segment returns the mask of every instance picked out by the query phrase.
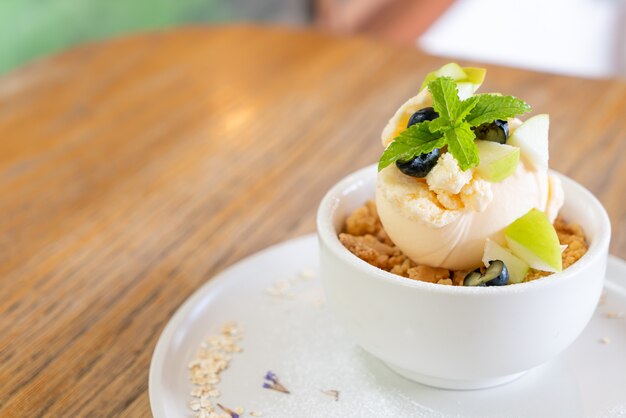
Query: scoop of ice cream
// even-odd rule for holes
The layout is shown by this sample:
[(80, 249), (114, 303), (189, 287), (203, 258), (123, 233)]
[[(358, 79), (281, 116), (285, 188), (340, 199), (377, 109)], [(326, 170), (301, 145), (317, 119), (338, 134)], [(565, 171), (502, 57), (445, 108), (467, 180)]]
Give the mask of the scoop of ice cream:
[(547, 171), (533, 171), (521, 161), (514, 174), (499, 183), (490, 183), (472, 176), (455, 195), (449, 191), (431, 188), (427, 181), (404, 175), (392, 164), (379, 173), (376, 194), (376, 202), (380, 218), (387, 233), (392, 240), (403, 252), (417, 263), (457, 270), (469, 270), (480, 266), (485, 242), (489, 238), (501, 244), (505, 242), (503, 229), (533, 208), (547, 212), (553, 221), (563, 202), (560, 183), (549, 177)]
[(545, 211), (549, 218), (553, 224), (560, 210), (564, 203), (564, 193), (561, 182), (560, 178), (552, 175), (549, 175), (548, 179), (549, 183), (548, 202)]
[(432, 106), (432, 95), (426, 88), (418, 94), (403, 103), (390, 119), (384, 128), (381, 135), (381, 141), (384, 147), (386, 147), (405, 129), (410, 118), (416, 111), (423, 108)]
[[(481, 265), (485, 242), (488, 238), (500, 244), (505, 244), (504, 229), (533, 208), (545, 211), (553, 222), (563, 203), (563, 191), (558, 178), (549, 176), (547, 167), (539, 166), (524, 158), (520, 160), (513, 174), (497, 182), (490, 182), (476, 174), (473, 168), (465, 171), (461, 170), (455, 157), (444, 149), (436, 164), (424, 178), (418, 178), (405, 174), (392, 163), (378, 173), (376, 202), (379, 215), (387, 234), (404, 253), (419, 264), (456, 270), (470, 270)], [(422, 91), (402, 104), (384, 128), (381, 136), (382, 146), (387, 147), (406, 129), (412, 115), (420, 109), (433, 106), (433, 95), (424, 85)], [(473, 95), (484, 76), (484, 70), (476, 83), (465, 83), (447, 73), (441, 74), (458, 81), (456, 85), (459, 99), (463, 100)], [(508, 119), (508, 132), (511, 136), (523, 124), (518, 118)], [(468, 70), (449, 65), (437, 71), (454, 69), (466, 76)], [(525, 132), (527, 137), (532, 130), (528, 127)], [(439, 100), (438, 106), (443, 106)]]

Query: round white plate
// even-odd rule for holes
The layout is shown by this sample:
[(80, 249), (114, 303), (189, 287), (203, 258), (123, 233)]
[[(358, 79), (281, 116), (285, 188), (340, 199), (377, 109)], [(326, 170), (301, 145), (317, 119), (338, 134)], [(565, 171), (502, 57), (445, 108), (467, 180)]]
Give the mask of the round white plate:
[[(264, 417), (595, 417), (626, 417), (626, 317), (617, 314), (626, 311), (626, 262), (613, 257), (609, 259), (604, 301), (579, 339), (559, 357), (531, 371), (517, 381), (496, 388), (474, 391), (447, 391), (424, 386), (402, 378), (352, 343), (324, 305), (319, 278), (306, 278), (305, 270), (317, 272), (318, 252), (316, 236), (309, 235), (270, 248), (239, 262), (205, 284), (181, 306), (165, 328), (156, 346), (150, 367), (149, 392), (152, 411), (156, 418), (193, 417), (187, 406), (191, 389), (187, 366), (205, 337), (217, 334), (224, 323), (235, 320), (243, 329), (242, 353), (235, 354), (229, 368), (222, 373), (218, 388), (222, 395), (217, 401), (230, 408), (243, 407), (247, 417), (250, 411), (261, 411)], [(291, 395), (262, 388), (264, 375), (270, 370), (276, 373)], [(284, 295), (273, 295), (267, 290), (282, 280), (290, 284)], [(339, 401), (326, 394), (322, 390), (339, 390)]]

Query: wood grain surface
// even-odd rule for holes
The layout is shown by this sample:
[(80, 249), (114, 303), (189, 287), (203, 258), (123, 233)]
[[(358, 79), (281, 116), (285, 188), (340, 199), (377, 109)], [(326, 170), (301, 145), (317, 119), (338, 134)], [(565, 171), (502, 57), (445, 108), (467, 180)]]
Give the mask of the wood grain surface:
[[(314, 230), (314, 213), (322, 194), (342, 176), (377, 159), (381, 150), (378, 134), (393, 111), (420, 86), (425, 73), (447, 62), (410, 49), (361, 38), (337, 38), (313, 32), (248, 26), (191, 28), (83, 46), (23, 68), (0, 81), (0, 417), (149, 416), (148, 366), (159, 333), (179, 305), (202, 284), (231, 263), (270, 245)], [(613, 224), (612, 254), (626, 258), (626, 82), (592, 81), (489, 66), (483, 91), (498, 91), (523, 97), (539, 112), (551, 113), (551, 166), (587, 186), (605, 204)]]

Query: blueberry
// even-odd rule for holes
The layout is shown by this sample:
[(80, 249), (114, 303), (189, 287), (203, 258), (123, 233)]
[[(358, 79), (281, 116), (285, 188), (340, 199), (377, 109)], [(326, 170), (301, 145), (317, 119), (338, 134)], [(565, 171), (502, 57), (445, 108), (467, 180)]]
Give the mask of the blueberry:
[(509, 280), (509, 274), (505, 264), (500, 260), (493, 260), (482, 274), (479, 268), (475, 270), (465, 276), (463, 286), (500, 286), (507, 285)]
[(436, 164), (441, 153), (439, 148), (437, 148), (428, 153), (422, 154), (410, 160), (406, 161), (400, 160), (396, 161), (396, 165), (401, 172), (412, 177), (422, 178), (426, 176)]
[(465, 276), (463, 284), (465, 286), (480, 286), (484, 288), (485, 284), (482, 280), (482, 275), (480, 271), (480, 269), (476, 269)]
[(487, 286), (500, 286), (507, 285), (509, 280), (509, 274), (505, 264), (500, 260), (495, 260), (490, 262), (489, 266), (483, 274), (485, 278)]
[(480, 125), (474, 128), (472, 128), (476, 136), (476, 139), (489, 141), (496, 142), (501, 144), (505, 144), (508, 138), (508, 125), (507, 121), (501, 120), (496, 120), (492, 122)]
[[(396, 161), (396, 165), (401, 172), (409, 176), (421, 178), (425, 177), (436, 164), (441, 153), (439, 149), (435, 149), (429, 153), (422, 154), (410, 160), (402, 160)], [(434, 120), (440, 116), (432, 107), (426, 107), (415, 112), (410, 118), (407, 127), (426, 121)]]
[(413, 125), (426, 121), (430, 121), (435, 119), (439, 117), (439, 114), (431, 107), (426, 107), (415, 112), (410, 118), (407, 125), (407, 128)]

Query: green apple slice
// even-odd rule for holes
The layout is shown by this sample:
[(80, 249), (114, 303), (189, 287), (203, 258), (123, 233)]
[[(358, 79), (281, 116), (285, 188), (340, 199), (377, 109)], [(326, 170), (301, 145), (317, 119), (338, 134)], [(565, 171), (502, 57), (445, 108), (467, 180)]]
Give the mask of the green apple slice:
[(456, 81), (459, 92), (459, 98), (464, 99), (472, 95), (480, 86), (484, 80), (486, 74), (486, 70), (481, 68), (466, 67), (462, 67), (455, 63), (449, 63), (435, 71), (428, 73), (420, 89), (420, 91), (424, 90), (430, 81), (432, 81), (438, 77), (449, 77)]
[(456, 81), (465, 80), (467, 76), (462, 67), (455, 63), (448, 63), (437, 70), (427, 74), (421, 87), (420, 91), (426, 88), (428, 84), (435, 79), (439, 77), (449, 77)]
[(535, 269), (550, 272), (562, 272), (562, 267), (561, 248), (557, 234), (547, 215), (543, 212), (533, 208), (527, 213), (505, 228), (505, 237), (509, 248), (511, 252)]
[(483, 82), (485, 78), (486, 74), (486, 69), (483, 68), (465, 67), (463, 69), (467, 77), (467, 81), (479, 87)]
[(520, 149), (516, 147), (491, 141), (477, 140), (475, 142), (479, 153), (480, 163), (475, 169), (476, 174), (487, 181), (494, 182), (499, 182), (512, 175), (515, 171), (518, 165), (520, 156)]
[(449, 63), (439, 68), (436, 72), (437, 77), (449, 77), (455, 80), (463, 80), (467, 78), (467, 74), (462, 67), (455, 63)]
[(485, 247), (482, 260), (486, 268), (488, 266), (490, 261), (497, 260), (501, 260), (506, 266), (509, 273), (509, 283), (520, 283), (523, 281), (529, 270), (529, 265), (525, 262), (511, 253), (509, 250), (501, 246), (497, 243), (488, 238), (485, 243)]
[(457, 86), (459, 94), (460, 99), (464, 100), (467, 98), (472, 96), (478, 89), (481, 85), (484, 80), (486, 73), (486, 69), (480, 68), (464, 67), (463, 70), (466, 74), (466, 78), (462, 80), (457, 81)]
[(521, 124), (512, 134), (508, 141), (509, 145), (515, 146), (520, 148), (522, 157), (531, 164), (534, 169), (547, 169), (549, 156), (548, 145), (549, 115), (545, 114), (541, 114), (532, 117)]

